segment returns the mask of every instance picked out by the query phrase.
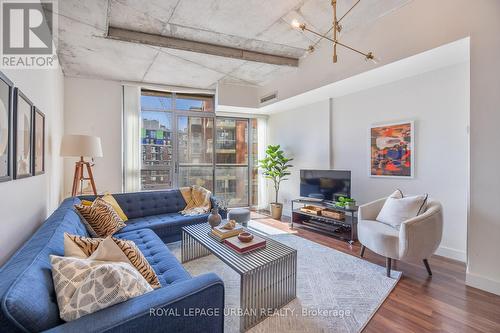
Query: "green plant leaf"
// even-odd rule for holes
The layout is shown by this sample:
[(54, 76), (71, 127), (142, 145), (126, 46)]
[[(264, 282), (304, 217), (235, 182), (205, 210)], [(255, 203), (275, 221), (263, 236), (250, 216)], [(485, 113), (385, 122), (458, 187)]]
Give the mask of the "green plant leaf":
[(285, 177), (291, 175), (289, 168), (294, 167), (288, 163), (294, 159), (285, 156), (285, 152), (282, 150), (280, 145), (268, 145), (265, 151), (266, 155), (263, 159), (258, 161), (258, 167), (262, 170), (264, 175), (266, 179), (273, 181), (276, 193), (276, 198), (278, 197), (279, 187), (281, 181), (289, 180)]

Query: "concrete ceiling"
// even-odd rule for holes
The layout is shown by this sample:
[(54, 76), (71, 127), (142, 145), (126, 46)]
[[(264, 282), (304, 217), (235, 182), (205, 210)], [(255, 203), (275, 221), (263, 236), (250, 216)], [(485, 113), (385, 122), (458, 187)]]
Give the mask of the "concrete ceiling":
[[(58, 3), (59, 30), (58, 52), (65, 75), (203, 88), (214, 88), (219, 81), (238, 84), (263, 85), (274, 77), (295, 69), (291, 67), (262, 63), (107, 39), (108, 26), (238, 48), (242, 48), (265, 53), (296, 58), (304, 56), (306, 47), (318, 40), (313, 36), (304, 34), (292, 28), (290, 23), (294, 18), (306, 23), (315, 30), (324, 33), (330, 29), (332, 16), (330, 0), (153, 0), (147, 1), (131, 0), (65, 0)], [(411, 0), (363, 0), (343, 21), (344, 31), (369, 23)], [(340, 16), (357, 0), (339, 0), (338, 8)]]

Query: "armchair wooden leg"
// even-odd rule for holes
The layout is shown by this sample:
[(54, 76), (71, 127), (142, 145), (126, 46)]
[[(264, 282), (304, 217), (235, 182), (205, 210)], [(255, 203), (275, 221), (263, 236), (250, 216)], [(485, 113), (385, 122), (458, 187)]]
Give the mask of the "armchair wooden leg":
[(387, 256), (386, 261), (386, 265), (387, 277), (390, 277), (391, 275), (391, 270), (392, 262), (391, 258), (388, 258)]
[(364, 254), (366, 247), (363, 245), (361, 245), (360, 256), (361, 257), (365, 256), (364, 255)]
[(432, 272), (429, 264), (427, 259), (423, 259), (423, 262), (425, 266), (429, 276), (432, 276)]

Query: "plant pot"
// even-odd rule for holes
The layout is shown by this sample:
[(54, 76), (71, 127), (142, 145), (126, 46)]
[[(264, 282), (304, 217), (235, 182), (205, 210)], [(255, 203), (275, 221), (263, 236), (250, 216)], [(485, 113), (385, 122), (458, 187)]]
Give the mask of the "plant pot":
[(352, 210), (354, 210), (356, 207), (356, 202), (354, 201), (355, 202), (351, 202), (345, 203), (345, 209)]
[(282, 216), (282, 214), (283, 204), (279, 203), (270, 203), (270, 206), (271, 216), (273, 219), (280, 220)]

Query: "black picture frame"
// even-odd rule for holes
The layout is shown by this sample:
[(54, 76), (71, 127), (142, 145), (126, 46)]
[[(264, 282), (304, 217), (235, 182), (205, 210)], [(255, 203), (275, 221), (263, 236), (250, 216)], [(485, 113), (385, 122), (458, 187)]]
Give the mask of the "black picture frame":
[[(32, 168), (34, 176), (40, 175), (45, 173), (45, 144), (46, 140), (45, 135), (45, 113), (41, 112), (35, 105), (33, 115), (33, 130), (32, 157)], [(37, 158), (41, 158), (40, 164), (42, 164), (40, 168), (37, 163)], [(38, 133), (39, 128), (38, 127), (39, 123), (41, 123), (41, 129), (42, 133)], [(39, 135), (41, 139), (41, 143), (37, 142)], [(39, 150), (41, 150), (41, 155), (38, 154)]]
[[(0, 149), (5, 152), (0, 151), (0, 158), (6, 154), (5, 168), (5, 172), (0, 170), (0, 182), (9, 181), (13, 179), (12, 153), (13, 127), (13, 102), (14, 86), (13, 82), (8, 79), (7, 76), (0, 71), (0, 94), (2, 94), (2, 89), (7, 89), (7, 106), (5, 111), (7, 113), (3, 115), (0, 114)], [(6, 126), (6, 134), (3, 133), (2, 126)], [(4, 162), (0, 160), (0, 164)]]
[[(13, 142), (13, 174), (15, 179), (27, 178), (33, 175), (33, 164), (32, 160), (33, 154), (32, 155), (33, 146), (32, 148), (33, 140), (33, 113), (34, 107), (32, 102), (17, 88), (14, 89), (14, 103)], [(25, 115), (23, 122), (19, 119), (22, 115), (23, 110), (20, 110), (20, 104), (21, 100), (29, 105), (29, 115)], [(19, 126), (24, 125), (25, 121), (29, 121), (28, 138), (25, 133), (21, 143)], [(20, 153), (24, 153), (26, 161), (20, 158)], [(27, 142), (29, 152), (24, 152)], [(23, 173), (21, 168), (27, 168)]]

